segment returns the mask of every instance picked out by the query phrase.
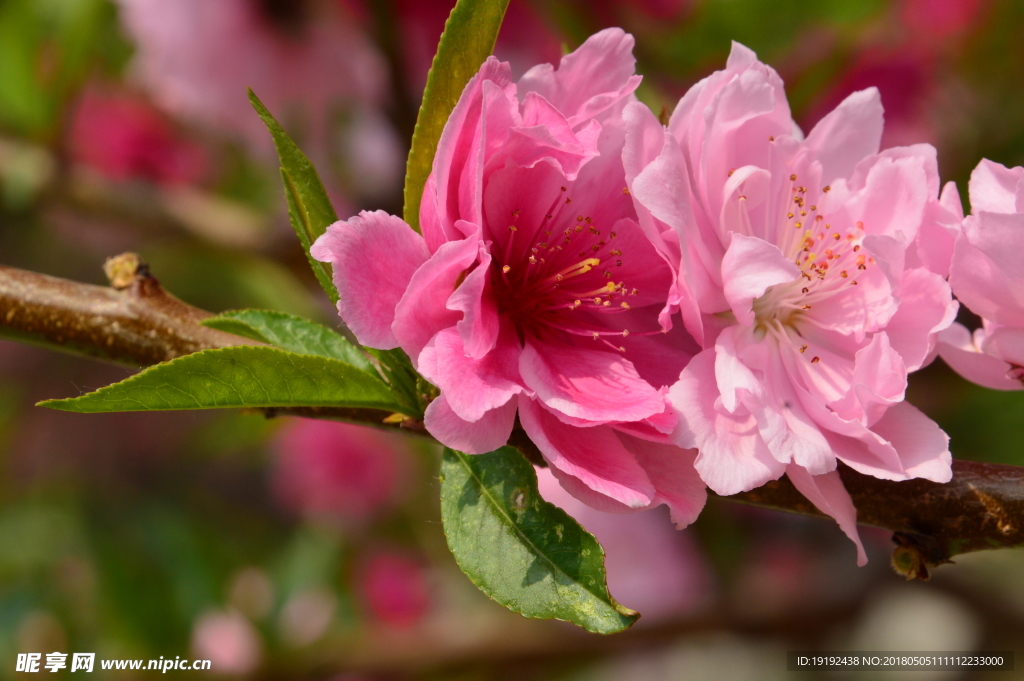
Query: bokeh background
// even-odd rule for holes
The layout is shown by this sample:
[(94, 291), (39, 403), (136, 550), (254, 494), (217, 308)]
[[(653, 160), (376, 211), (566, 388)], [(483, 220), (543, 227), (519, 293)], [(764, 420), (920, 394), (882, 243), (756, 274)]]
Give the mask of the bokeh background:
[[(425, 442), (339, 424), (224, 412), (84, 415), (35, 409), (39, 399), (74, 395), (128, 376), (129, 370), (0, 341), (0, 679), (13, 678), (17, 652), (96, 652), (100, 658), (192, 657), (213, 659), (213, 672), (170, 672), (271, 679), (549, 679), (553, 680), (786, 679), (785, 650), (1024, 650), (1024, 554), (1014, 550), (964, 556), (925, 583), (905, 583), (890, 570), (887, 533), (864, 529), (871, 563), (856, 569), (853, 547), (832, 523), (712, 501), (694, 527), (677, 533), (662, 509), (632, 516), (601, 515), (568, 498), (544, 471), (541, 492), (581, 520), (605, 544), (612, 593), (645, 616), (630, 632), (602, 639), (562, 623), (525, 620), (488, 601), (461, 575), (446, 549), (438, 518), (435, 448)], [(316, 284), (287, 222), (270, 138), (245, 100), (250, 85), (316, 162), (340, 215), (380, 208), (399, 213), (404, 160), (422, 87), (450, 0), (0, 0), (0, 263), (82, 281), (105, 284), (100, 266), (107, 256), (136, 250), (171, 293), (211, 311), (245, 307), (275, 308), (335, 325), (339, 322)], [(724, 64), (732, 40), (743, 41), (783, 75), (796, 118), (806, 130), (851, 91), (877, 85), (886, 108), (885, 146), (929, 141), (938, 147), (942, 178), (956, 180), (965, 197), (969, 172), (982, 156), (1013, 166), (1024, 161), (1024, 3), (1008, 0), (512, 0), (496, 51), (519, 74), (534, 63), (553, 61), (597, 29), (618, 24), (636, 35), (642, 100), (669, 111), (688, 86)], [(954, 456), (1024, 465), (1024, 393), (999, 393), (967, 385), (939, 362), (911, 377), (910, 399), (951, 433)], [(1006, 678), (1006, 673), (915, 673), (910, 678)], [(144, 673), (95, 671), (125, 680)]]

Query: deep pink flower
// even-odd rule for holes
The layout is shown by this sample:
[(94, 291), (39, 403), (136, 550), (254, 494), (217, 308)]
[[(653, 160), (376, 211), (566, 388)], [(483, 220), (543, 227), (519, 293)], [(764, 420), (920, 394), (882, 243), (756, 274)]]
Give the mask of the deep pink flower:
[(392, 627), (399, 628), (408, 628), (417, 624), (429, 610), (430, 602), (429, 588), (420, 563), (402, 552), (391, 550), (378, 550), (365, 559), (360, 568), (358, 579), (359, 593), (365, 606), (374, 618)]
[(277, 454), (274, 482), (277, 494), (287, 506), (308, 514), (336, 516), (349, 521), (361, 522), (395, 500), (406, 454), (405, 443), (401, 437), (363, 427), (327, 421), (299, 419), (285, 429), (274, 444)]
[(857, 544), (861, 561), (866, 560), (856, 532), (855, 510), (835, 470), (839, 459), (862, 473), (895, 480), (920, 477), (943, 482), (951, 477), (948, 437), (933, 422), (903, 400), (907, 373), (930, 361), (937, 332), (950, 324), (957, 308), (943, 277), (924, 266), (910, 267), (907, 260), (919, 260), (916, 238), (938, 205), (939, 183), (934, 149), (926, 144), (877, 152), (884, 122), (877, 89), (851, 94), (804, 139), (791, 117), (780, 77), (748, 49), (735, 44), (727, 66), (694, 86), (682, 99), (665, 129), (643, 105), (627, 106), (626, 171), (643, 226), (657, 249), (677, 264), (677, 276), (670, 293), (689, 331), (705, 348), (684, 370), (669, 394), (680, 420), (673, 439), (681, 446), (699, 448), (695, 466), (708, 486), (722, 495), (752, 489), (785, 473), (814, 504), (834, 517)]
[(665, 445), (644, 446), (634, 435), (662, 440), (675, 424), (666, 408), (665, 390), (691, 356), (683, 329), (665, 335), (659, 321), (672, 271), (639, 230), (620, 159), (625, 135), (621, 115), (640, 79), (634, 73), (633, 38), (616, 28), (595, 34), (555, 69), (547, 63), (529, 70), (518, 83), (511, 82), (509, 65), (490, 58), (467, 86), (445, 127), (422, 201), (420, 237), (397, 217), (369, 212), (331, 226), (310, 251), (320, 260), (333, 263), (341, 315), (363, 345), (404, 349), (422, 375), (442, 390), (426, 411), (425, 426), (442, 443), (468, 453), (488, 452), (505, 444), (517, 416), (565, 486), (589, 503), (629, 510), (668, 502), (679, 525), (690, 522), (703, 504), (703, 485), (690, 485), (693, 454)]
[(963, 229), (956, 241), (950, 275), (950, 283), (957, 299), (982, 318), (983, 326), (972, 333), (958, 322), (941, 334), (939, 348), (942, 358), (962, 376), (983, 386), (1003, 390), (1019, 390), (1024, 388), (1024, 266), (1021, 262), (1021, 254), (1024, 250), (1024, 167), (1009, 168), (983, 159), (972, 173), (969, 188), (972, 212), (963, 222)]
[(141, 99), (124, 94), (105, 94), (94, 88), (86, 88), (73, 111), (70, 132), (70, 149), (76, 161), (91, 167), (113, 180), (144, 179), (163, 184), (191, 183), (199, 180), (205, 170), (206, 160), (202, 148), (176, 134), (171, 125), (149, 104)]

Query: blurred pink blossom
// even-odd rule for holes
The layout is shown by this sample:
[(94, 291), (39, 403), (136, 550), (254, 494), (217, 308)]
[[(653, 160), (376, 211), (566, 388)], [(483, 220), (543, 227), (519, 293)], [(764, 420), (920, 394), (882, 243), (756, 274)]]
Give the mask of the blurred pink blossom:
[(933, 43), (940, 43), (965, 32), (977, 21), (988, 0), (902, 0), (900, 11), (900, 18), (905, 25), (923, 39)]
[(877, 88), (854, 93), (815, 126), (806, 139), (792, 120), (780, 77), (751, 51), (735, 42), (726, 67), (695, 85), (680, 101), (666, 129), (642, 104), (627, 106), (626, 171), (643, 226), (658, 249), (678, 266), (669, 301), (678, 305), (688, 330), (706, 348), (689, 363), (668, 395), (679, 416), (675, 444), (700, 450), (694, 465), (707, 485), (722, 496), (748, 490), (784, 475), (821, 510), (833, 517), (857, 546), (859, 563), (867, 561), (856, 528), (856, 511), (835, 470), (839, 459), (861, 473), (895, 481), (919, 477), (944, 483), (952, 477), (948, 437), (926, 416), (904, 401), (907, 375), (931, 360), (937, 333), (951, 324), (958, 308), (943, 277), (925, 266), (911, 266), (919, 232), (941, 206), (935, 149), (926, 144), (878, 151), (883, 128), (882, 107)]
[(670, 336), (663, 315), (671, 270), (645, 238), (628, 195), (621, 157), (624, 142), (623, 107), (632, 102), (639, 82), (632, 53), (633, 38), (619, 29), (608, 29), (591, 36), (578, 50), (562, 58), (559, 68), (539, 64), (513, 83), (509, 65), (490, 57), (466, 87), (444, 129), (421, 205), (422, 237), (398, 217), (369, 211), (330, 226), (310, 250), (314, 257), (333, 264), (341, 315), (363, 345), (385, 349), (402, 347), (425, 378), (441, 389), (424, 414), (426, 428), (443, 444), (468, 453), (485, 453), (506, 444), (517, 417), (564, 485), (589, 503), (631, 510), (667, 502), (680, 526), (691, 522), (703, 505), (706, 492), (692, 469), (693, 453), (643, 442), (618, 431), (662, 441), (675, 421), (666, 409), (664, 387), (673, 382), (690, 357), (681, 327)]
[(210, 659), (212, 671), (222, 674), (246, 674), (256, 669), (260, 663), (261, 653), (261, 644), (258, 632), (245, 617), (234, 611), (208, 613), (199, 618), (194, 625), (192, 637), (192, 649), (197, 659)]
[(240, 134), (257, 149), (272, 151), (271, 138), (249, 104), (245, 88), (251, 87), (277, 118), (287, 125), (298, 120), (305, 124), (307, 146), (316, 147), (327, 142), (332, 112), (338, 104), (355, 109), (378, 106), (385, 94), (387, 75), (383, 60), (341, 3), (265, 0), (119, 0), (123, 23), (138, 48), (133, 66), (140, 81), (149, 89), (157, 103), (171, 113), (228, 134)]
[[(421, 93), (446, 20), (455, 4), (454, 0), (397, 0), (394, 6), (396, 11), (404, 60), (408, 75), (410, 91), (417, 99)], [(527, 3), (517, 1), (509, 4), (495, 48), (495, 54), (500, 60), (510, 62), (513, 73), (522, 73), (532, 64), (557, 61), (561, 54), (561, 42), (558, 36), (550, 30)]]
[(363, 560), (357, 572), (357, 587), (364, 606), (375, 619), (388, 626), (401, 629), (413, 627), (420, 622), (429, 609), (431, 601), (430, 594), (423, 568), (419, 562), (402, 551), (390, 549), (378, 549)]
[(1024, 167), (1010, 168), (983, 158), (972, 174), (969, 187), (972, 214), (964, 220), (962, 233), (957, 237), (950, 272), (950, 283), (958, 299), (970, 310), (981, 317), (983, 325), (972, 333), (958, 322), (940, 336), (940, 355), (951, 367), (967, 379), (987, 387), (1002, 390), (1024, 390), (1024, 268), (1020, 259), (1024, 250)]
[(274, 471), (274, 487), (280, 499), (289, 507), (307, 514), (335, 516), (350, 521), (363, 521), (396, 500), (408, 455), (407, 446), (402, 437), (364, 427), (321, 420), (297, 419), (281, 432), (274, 445), (277, 455)]
[(868, 49), (857, 55), (850, 67), (806, 117), (805, 122), (809, 128), (823, 118), (851, 94), (872, 87), (877, 88), (885, 105), (885, 124), (879, 148), (936, 142), (936, 128), (929, 118), (929, 104), (936, 90), (935, 75), (935, 57), (929, 51), (905, 45), (897, 49)]
[(202, 148), (180, 136), (159, 112), (143, 99), (123, 93), (106, 93), (95, 87), (85, 89), (72, 112), (69, 144), (73, 158), (78, 162), (91, 167), (112, 180), (144, 179), (163, 184), (193, 183), (200, 179), (206, 167), (206, 159)]
[(666, 514), (655, 510), (632, 514), (607, 513), (591, 508), (565, 491), (548, 468), (537, 468), (539, 491), (545, 500), (563, 509), (598, 540), (604, 549), (608, 586), (612, 595), (624, 605), (643, 613), (643, 623), (686, 615), (708, 603), (711, 595), (711, 574), (699, 549), (688, 532), (676, 532)]

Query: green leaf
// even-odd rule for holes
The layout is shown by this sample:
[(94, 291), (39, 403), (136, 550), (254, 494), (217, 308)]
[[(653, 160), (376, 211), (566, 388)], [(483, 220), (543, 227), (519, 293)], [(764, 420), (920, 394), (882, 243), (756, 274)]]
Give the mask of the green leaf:
[(339, 360), (372, 374), (376, 371), (365, 354), (341, 335), (326, 327), (303, 318), (275, 311), (251, 309), (226, 312), (211, 318), (204, 319), (201, 323), (205, 326), (273, 345), (284, 350), (300, 354), (321, 356)]
[(372, 408), (405, 413), (403, 407), (391, 390), (378, 378), (336, 359), (294, 353), (270, 347), (237, 346), (226, 348), (205, 350), (150, 367), (123, 381), (75, 398), (43, 401), (38, 406), (83, 413), (254, 407), (313, 407)]
[(460, 566), (478, 588), (500, 604), (527, 617), (564, 619), (596, 633), (612, 633), (626, 629), (638, 619), (639, 614), (618, 604), (607, 590), (603, 550), (599, 543), (562, 510), (543, 500), (538, 491), (536, 474), (531, 464), (515, 449), (506, 447), (487, 454), (468, 455), (446, 448), (441, 469), (441, 499), (442, 519), (448, 545)]
[(330, 266), (314, 259), (308, 252), (312, 244), (325, 231), (327, 227), (338, 219), (316, 171), (312, 164), (250, 89), (248, 93), (250, 102), (271, 133), (280, 159), (282, 180), (288, 205), (291, 223), (305, 251), (315, 275), (333, 303), (337, 302), (338, 294), (332, 280)]
[(509, 0), (458, 0), (448, 19), (429, 73), (412, 140), (407, 166), (404, 193), (404, 220), (419, 233), (419, 211), (423, 190), (430, 172), (438, 143), (445, 124), (468, 82), (493, 50)]

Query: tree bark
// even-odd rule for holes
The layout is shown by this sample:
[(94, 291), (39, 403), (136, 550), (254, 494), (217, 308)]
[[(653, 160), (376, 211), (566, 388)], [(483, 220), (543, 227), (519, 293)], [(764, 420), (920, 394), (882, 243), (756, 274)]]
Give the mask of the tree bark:
[[(199, 322), (212, 314), (190, 306), (165, 292), (135, 255), (129, 253), (110, 260), (105, 268), (114, 287), (93, 286), (0, 265), (0, 337), (128, 365), (147, 366), (197, 351), (256, 342), (202, 326)], [(920, 480), (893, 482), (866, 476), (840, 464), (840, 475), (858, 511), (858, 523), (893, 530), (896, 546), (892, 566), (909, 579), (928, 579), (929, 568), (948, 562), (955, 555), (986, 549), (1024, 546), (1024, 467), (955, 460), (952, 482), (941, 484)], [(724, 498), (776, 510), (825, 517), (784, 477), (751, 491)], [(404, 429), (423, 435), (422, 423), (384, 423), (388, 413), (367, 409), (310, 408), (266, 409), (267, 416), (288, 415), (344, 420), (385, 428)], [(538, 451), (518, 426), (510, 442), (535, 463), (543, 463)]]

